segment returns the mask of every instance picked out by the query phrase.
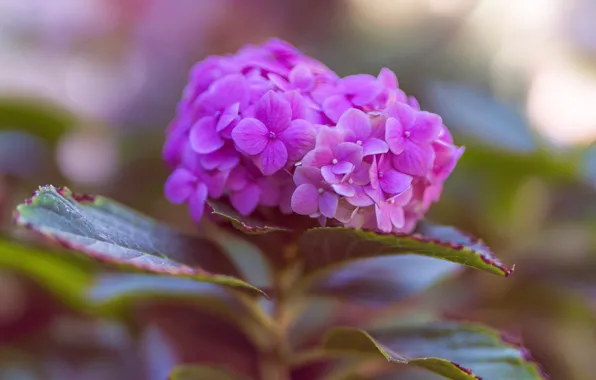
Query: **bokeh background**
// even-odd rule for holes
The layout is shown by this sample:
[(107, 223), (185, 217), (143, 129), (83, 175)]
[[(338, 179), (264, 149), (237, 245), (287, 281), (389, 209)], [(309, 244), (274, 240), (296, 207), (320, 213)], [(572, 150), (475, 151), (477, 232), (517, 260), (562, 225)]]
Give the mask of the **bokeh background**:
[[(383, 65), (396, 71), (402, 88), (419, 99), (423, 107), (441, 115), (466, 152), (429, 218), (461, 228), (483, 238), (506, 264), (516, 264), (516, 273), (508, 279), (470, 271), (435, 286), (427, 297), (446, 314), (482, 321), (520, 335), (553, 380), (593, 380), (596, 331), (596, 149), (590, 146), (596, 139), (596, 0), (69, 0), (0, 0), (0, 232), (10, 233), (12, 209), (41, 184), (66, 185), (78, 191), (103, 194), (186, 230), (194, 228), (184, 208), (167, 204), (161, 190), (168, 172), (161, 162), (161, 143), (192, 64), (210, 54), (232, 53), (246, 43), (259, 43), (272, 36), (285, 39), (322, 61), (342, 75), (364, 72), (376, 75)], [(159, 349), (158, 338), (150, 331), (145, 335), (147, 349), (137, 353), (121, 325), (57, 311), (54, 300), (30, 296), (41, 290), (26, 279), (0, 267), (0, 379), (129, 379), (138, 364), (167, 360), (167, 352)], [(38, 326), (21, 334), (18, 326)]]

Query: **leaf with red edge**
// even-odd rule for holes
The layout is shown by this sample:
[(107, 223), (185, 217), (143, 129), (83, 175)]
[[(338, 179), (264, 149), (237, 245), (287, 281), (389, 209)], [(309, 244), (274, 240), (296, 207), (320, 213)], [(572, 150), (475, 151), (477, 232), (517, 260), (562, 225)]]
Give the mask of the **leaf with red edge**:
[(546, 379), (537, 364), (533, 362), (525, 349), (504, 339), (499, 332), (478, 324), (450, 322), (436, 322), (426, 325), (418, 325), (368, 331), (341, 327), (330, 330), (325, 338), (323, 355), (357, 357), (383, 356), (388, 362), (411, 365), (420, 367), (454, 380), (501, 379), (532, 380)]
[(15, 215), (16, 223), (57, 242), (67, 248), (84, 253), (101, 262), (132, 270), (187, 277), (191, 277), (197, 280), (257, 291), (259, 290), (239, 279), (238, 271), (230, 259), (216, 246), (205, 239), (184, 235), (170, 228), (105, 197), (76, 194), (65, 188), (56, 188), (52, 186), (44, 186), (37, 191), (32, 198), (17, 207)]
[(413, 254), (432, 257), (457, 263), (503, 276), (509, 276), (514, 270), (503, 265), (482, 242), (451, 227), (428, 224), (421, 224), (419, 232), (409, 235), (402, 235), (380, 234), (368, 231), (340, 227), (326, 228), (314, 228), (307, 231), (302, 235), (299, 242), (300, 254), (304, 264), (304, 273), (308, 275), (314, 273), (318, 274), (355, 260), (387, 256), (407, 254)]
[(233, 373), (231, 373), (223, 369), (212, 366), (202, 365), (182, 365), (184, 366), (179, 366), (173, 369), (169, 376), (169, 380), (247, 380), (250, 378)]
[(208, 200), (209, 207), (211, 206), (213, 214), (221, 216), (229, 220), (235, 228), (247, 234), (264, 234), (272, 232), (286, 231), (290, 231), (289, 228), (272, 224), (258, 220), (252, 217), (241, 216), (239, 213), (230, 206), (220, 201), (214, 200)]

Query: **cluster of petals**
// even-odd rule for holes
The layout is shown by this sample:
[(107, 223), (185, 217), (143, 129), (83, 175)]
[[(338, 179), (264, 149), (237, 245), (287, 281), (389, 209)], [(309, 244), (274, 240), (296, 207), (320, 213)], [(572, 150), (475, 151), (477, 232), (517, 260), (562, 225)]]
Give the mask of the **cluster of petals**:
[(325, 223), (386, 232), (409, 233), (441, 193), (443, 185), (464, 150), (455, 145), (449, 132), (438, 115), (420, 110), (418, 102), (400, 89), (395, 75), (384, 67), (377, 76), (362, 74), (340, 77), (320, 62), (303, 54), (286, 42), (274, 39), (260, 46), (246, 46), (233, 55), (209, 57), (195, 65), (178, 107), (176, 116), (168, 129), (163, 157), (173, 170), (165, 185), (166, 196), (172, 203), (187, 203), (193, 220), (200, 221), (208, 199), (228, 198), (232, 206), (242, 215), (249, 215), (259, 207), (277, 207), (282, 213), (306, 215)]

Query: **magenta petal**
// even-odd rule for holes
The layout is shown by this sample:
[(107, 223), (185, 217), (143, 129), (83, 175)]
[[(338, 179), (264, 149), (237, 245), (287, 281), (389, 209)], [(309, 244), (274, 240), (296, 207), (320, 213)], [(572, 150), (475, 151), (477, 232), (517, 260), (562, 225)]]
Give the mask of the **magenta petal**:
[(417, 176), (421, 177), (426, 176), (431, 166), (434, 159), (434, 152), (431, 146), (423, 147), (411, 142), (407, 142), (404, 150), (401, 154), (397, 155), (393, 158), (393, 166), (399, 171), (413, 176)]
[(310, 69), (306, 65), (300, 64), (292, 69), (289, 75), (289, 79), (291, 84), (295, 87), (301, 90), (306, 91), (310, 90), (313, 85), (314, 81), (314, 77)]
[(288, 81), (279, 75), (277, 74), (271, 73), (267, 75), (267, 77), (273, 84), (279, 88), (284, 91), (288, 91), (292, 88), (291, 87)]
[(330, 192), (326, 191), (320, 195), (319, 199), (319, 209), (322, 215), (328, 218), (332, 218), (335, 216), (337, 209), (339, 200), (338, 195)]
[(349, 173), (353, 171), (354, 167), (355, 166), (351, 163), (346, 161), (341, 161), (336, 164), (332, 165), (332, 172), (335, 174), (340, 175), (344, 175)]
[(281, 191), (279, 187), (272, 182), (271, 177), (261, 177), (257, 183), (260, 189), (259, 203), (264, 206), (272, 207), (277, 206), (280, 202), (281, 195)]
[(194, 221), (198, 223), (201, 219), (203, 215), (205, 204), (207, 198), (208, 192), (207, 186), (203, 183), (199, 183), (195, 190), (189, 198), (189, 206), (191, 217)]
[(316, 139), (316, 143), (317, 149), (326, 148), (332, 149), (342, 142), (342, 137), (339, 131), (335, 128), (324, 126), (320, 126), (317, 135)]
[(209, 197), (214, 198), (218, 198), (222, 195), (224, 191), (225, 185), (229, 176), (229, 172), (217, 171), (208, 177), (207, 176), (205, 183), (207, 184), (209, 192)]
[(388, 233), (392, 231), (392, 227), (391, 216), (389, 210), (385, 207), (380, 207), (379, 205), (375, 205), (375, 209), (376, 215), (377, 225), (380, 231)]
[(292, 113), (290, 103), (281, 96), (273, 91), (268, 91), (259, 101), (256, 106), (255, 113), (256, 118), (266, 125), (267, 129), (275, 133), (281, 133), (290, 126), (290, 124)]
[(233, 191), (237, 191), (243, 188), (247, 185), (248, 180), (247, 178), (248, 174), (246, 170), (243, 166), (238, 166), (231, 171), (227, 179), (227, 187)]
[(364, 162), (358, 166), (349, 174), (349, 178), (354, 185), (360, 186), (364, 186), (370, 184), (369, 171), (371, 165)]
[(216, 127), (216, 131), (220, 132), (231, 124), (232, 122), (238, 115), (240, 104), (238, 102), (228, 106), (220, 116)]
[(398, 194), (406, 190), (410, 186), (412, 181), (412, 177), (406, 174), (401, 173), (395, 170), (389, 170), (384, 172), (383, 173), (383, 177), (379, 181), (381, 189), (386, 193), (391, 195)]
[(333, 159), (333, 153), (330, 149), (326, 148), (318, 148), (313, 150), (306, 154), (302, 160), (302, 164), (306, 166), (311, 166), (320, 167), (331, 164)]
[(187, 200), (195, 189), (196, 178), (189, 170), (178, 168), (171, 174), (165, 184), (165, 197), (171, 202), (175, 204), (181, 204)]
[(389, 89), (397, 89), (398, 87), (398, 81), (396, 76), (394, 72), (391, 70), (387, 68), (382, 68), (380, 71), (379, 75), (377, 76), (377, 80), (384, 86)]
[(241, 120), (232, 132), (232, 138), (233, 140), (240, 150), (250, 155), (256, 155), (263, 152), (269, 141), (269, 132), (265, 125), (259, 120), (252, 118), (248, 118)]
[(387, 143), (380, 139), (374, 138), (370, 138), (366, 140), (362, 146), (363, 148), (363, 155), (365, 156), (388, 153), (389, 147)]
[(387, 119), (385, 126), (385, 139), (388, 145), (390, 150), (395, 154), (399, 154), (403, 151), (405, 143), (404, 132), (403, 126), (399, 120), (395, 118), (391, 117)]
[(310, 184), (302, 184), (296, 188), (291, 198), (291, 206), (292, 210), (298, 214), (303, 215), (310, 215), (315, 213), (318, 211), (319, 205), (318, 206), (319, 195), (318, 188)]
[(337, 123), (337, 129), (347, 137), (351, 139), (355, 142), (359, 140), (363, 142), (370, 136), (372, 128), (369, 116), (363, 112), (355, 108), (351, 108), (342, 114)]
[(240, 103), (241, 106), (245, 106), (248, 102), (249, 98), (249, 89), (247, 80), (242, 74), (232, 74), (219, 79), (212, 84), (207, 92), (205, 92), (198, 97), (194, 103), (200, 112), (207, 115), (211, 115), (218, 111), (222, 111), (227, 107), (235, 103)]
[(327, 165), (322, 167), (320, 172), (323, 178), (327, 183), (332, 184), (336, 184), (340, 182), (341, 182), (341, 176), (334, 173), (333, 170), (333, 165)]
[(349, 162), (355, 166), (359, 165), (362, 161), (363, 155), (363, 150), (361, 146), (354, 143), (345, 142), (338, 145), (335, 154), (335, 158), (339, 161), (345, 161)]
[(360, 187), (355, 187), (355, 193), (353, 196), (346, 198), (347, 202), (354, 206), (361, 207), (366, 207), (374, 204), (374, 203), (370, 196), (366, 194), (366, 192)]
[(256, 208), (259, 200), (260, 194), (260, 189), (255, 183), (251, 183), (242, 189), (242, 190), (234, 192), (230, 194), (230, 201), (233, 207), (242, 215), (246, 216), (253, 212)]
[(224, 171), (230, 170), (234, 168), (239, 162), (240, 158), (238, 153), (233, 147), (229, 146), (224, 146), (223, 148), (216, 151), (212, 153), (205, 155), (201, 157), (201, 163), (204, 169), (209, 170), (218, 169)]
[(437, 139), (442, 127), (442, 119), (438, 115), (428, 112), (422, 111), (417, 114), (416, 120), (410, 130), (411, 134), (410, 139), (419, 143), (429, 143)]
[(307, 110), (308, 107), (307, 102), (300, 94), (299, 92), (295, 91), (289, 91), (284, 94), (286, 99), (290, 104), (292, 112), (292, 120), (301, 119), (306, 119), (308, 111)]
[(286, 164), (288, 159), (288, 153), (284, 144), (281, 140), (275, 139), (270, 141), (258, 157), (256, 163), (263, 175), (271, 175), (283, 168)]
[(213, 152), (220, 148), (224, 145), (224, 140), (219, 135), (215, 129), (216, 127), (215, 118), (211, 117), (203, 117), (194, 124), (190, 130), (189, 139), (191, 147), (194, 151), (201, 154), (205, 154)]
[(312, 124), (305, 120), (295, 120), (291, 122), (291, 126), (280, 134), (279, 139), (283, 141), (287, 149), (289, 160), (296, 161), (302, 158), (306, 153), (315, 147), (316, 132)]
[(369, 174), (370, 184), (371, 188), (376, 190), (379, 186), (379, 182), (378, 173), (379, 175), (378, 163), (376, 157), (377, 156), (373, 156), (373, 161), (371, 165), (369, 170)]
[(338, 84), (339, 89), (344, 93), (353, 95), (351, 100), (354, 105), (361, 106), (369, 103), (378, 96), (382, 89), (381, 85), (379, 84), (374, 76), (367, 74), (358, 74), (347, 76), (341, 79)]
[(324, 100), (322, 107), (323, 111), (327, 117), (336, 123), (344, 112), (351, 108), (351, 104), (344, 95), (334, 95)]
[(311, 184), (318, 187), (323, 179), (321, 174), (321, 170), (318, 168), (310, 166), (301, 166), (296, 168), (293, 178), (294, 182), (297, 186), (304, 184)]
[(389, 209), (390, 219), (393, 226), (398, 229), (404, 227), (405, 223), (405, 214), (403, 208), (398, 206), (394, 206)]
[(342, 183), (338, 184), (333, 184), (332, 187), (336, 193), (342, 196), (349, 197), (354, 196), (355, 194), (355, 189), (353, 185)]
[(417, 113), (418, 111), (406, 104), (401, 102), (394, 102), (389, 105), (386, 110), (387, 114), (391, 117), (398, 119), (404, 131), (406, 130), (410, 130), (416, 119)]

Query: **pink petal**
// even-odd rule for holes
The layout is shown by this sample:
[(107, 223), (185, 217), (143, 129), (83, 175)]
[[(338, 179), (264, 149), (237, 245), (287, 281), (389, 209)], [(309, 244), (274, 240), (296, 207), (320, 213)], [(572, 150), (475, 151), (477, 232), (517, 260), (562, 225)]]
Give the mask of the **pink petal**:
[(333, 171), (333, 165), (327, 165), (322, 167), (320, 172), (323, 178), (327, 183), (332, 184), (336, 184), (340, 182), (341, 182), (341, 175), (335, 174)]
[(405, 216), (403, 208), (398, 206), (397, 206), (389, 208), (390, 219), (393, 226), (398, 229), (404, 227), (405, 223)]
[(346, 201), (352, 205), (359, 207), (366, 207), (374, 204), (374, 202), (369, 195), (367, 195), (363, 188), (359, 187), (355, 187), (355, 193), (353, 196), (346, 198)]
[(343, 139), (340, 132), (336, 128), (332, 128), (327, 126), (320, 126), (317, 134), (316, 143), (317, 149), (323, 148), (334, 149), (337, 145), (341, 143)]
[(410, 139), (418, 143), (429, 143), (437, 139), (442, 127), (442, 119), (438, 115), (420, 110), (417, 115), (416, 119), (410, 131), (411, 133)]
[(320, 196), (318, 199), (319, 201), (319, 209), (322, 215), (328, 218), (333, 218), (335, 215), (337, 210), (339, 199), (337, 195), (331, 192), (325, 191)]
[(418, 111), (406, 104), (401, 102), (395, 102), (387, 106), (386, 112), (389, 116), (399, 120), (404, 130), (410, 130), (416, 119), (417, 113)]
[(292, 114), (290, 103), (281, 96), (273, 91), (269, 91), (258, 101), (255, 111), (255, 118), (261, 121), (267, 128), (269, 130), (275, 133), (280, 133), (289, 127)]
[(337, 129), (353, 142), (360, 140), (362, 144), (370, 136), (372, 128), (369, 116), (360, 110), (353, 108), (351, 108), (343, 113), (337, 123)]
[(252, 118), (248, 118), (241, 120), (232, 132), (232, 138), (233, 140), (240, 150), (250, 155), (256, 155), (263, 152), (269, 141), (269, 132), (266, 126), (259, 120)]
[(185, 169), (178, 168), (171, 174), (165, 184), (165, 193), (166, 197), (171, 203), (178, 204), (184, 203), (190, 196), (195, 189), (197, 179), (191, 172)]
[(399, 120), (395, 118), (391, 117), (387, 119), (385, 126), (385, 139), (388, 145), (390, 150), (395, 154), (399, 154), (403, 151), (405, 143), (404, 132), (403, 126)]
[(231, 146), (223, 146), (223, 148), (211, 153), (204, 155), (200, 158), (201, 160), (201, 164), (205, 170), (209, 170), (218, 169), (224, 171), (233, 169), (239, 162), (240, 158), (238, 152)]
[(363, 150), (361, 146), (354, 143), (345, 142), (338, 145), (335, 154), (335, 158), (339, 161), (346, 161), (350, 163), (355, 166), (359, 165), (362, 161), (363, 155)]
[(391, 70), (387, 68), (382, 68), (380, 71), (379, 75), (377, 76), (377, 80), (384, 86), (389, 89), (397, 89), (399, 85), (398, 84), (397, 78), (394, 72)]
[(207, 177), (205, 181), (208, 187), (209, 193), (210, 198), (219, 198), (223, 193), (227, 180), (229, 176), (229, 172), (216, 171), (215, 173)]
[(426, 176), (431, 166), (434, 159), (434, 152), (431, 146), (422, 147), (412, 142), (407, 142), (404, 150), (401, 154), (397, 155), (393, 158), (393, 166), (399, 171), (413, 176), (417, 176), (421, 177)]
[(392, 227), (391, 216), (389, 210), (385, 207), (380, 207), (379, 205), (375, 205), (375, 209), (377, 225), (380, 231), (388, 233), (392, 231), (393, 225)]
[(379, 186), (379, 180), (378, 176), (379, 174), (378, 163), (376, 157), (377, 156), (373, 156), (373, 161), (371, 165), (369, 170), (369, 174), (370, 184), (371, 188), (376, 190)]
[(321, 169), (310, 166), (301, 166), (296, 168), (293, 178), (295, 184), (298, 186), (305, 184), (310, 184), (314, 186), (318, 187), (322, 181)]
[(344, 112), (348, 110), (352, 106), (345, 96), (341, 95), (334, 95), (324, 100), (322, 107), (323, 111), (327, 117), (336, 123)]
[(342, 196), (349, 197), (354, 196), (355, 194), (355, 187), (349, 184), (341, 183), (339, 184), (333, 184), (332, 187), (335, 191), (338, 194)]
[(388, 199), (387, 201), (392, 201), (393, 205), (400, 206), (405, 206), (409, 203), (412, 198), (414, 194), (413, 188), (411, 187), (410, 187), (405, 191)]
[(291, 86), (288, 81), (279, 75), (277, 74), (271, 73), (267, 75), (267, 77), (273, 84), (279, 88), (284, 91), (288, 91), (291, 90)]
[(246, 169), (242, 166), (238, 166), (232, 170), (229, 175), (227, 181), (227, 186), (230, 190), (234, 191), (238, 191), (246, 186), (248, 181), (247, 176), (248, 178), (248, 173)]
[(220, 116), (216, 127), (216, 131), (220, 132), (231, 124), (232, 122), (238, 115), (240, 105), (241, 104), (237, 102), (229, 106), (228, 106)]
[(311, 166), (320, 167), (331, 164), (333, 157), (333, 153), (330, 149), (326, 148), (317, 148), (313, 150), (306, 154), (302, 160), (302, 164), (306, 166)]
[(389, 147), (387, 143), (380, 139), (374, 138), (370, 138), (366, 140), (362, 146), (363, 148), (363, 155), (365, 156), (388, 153)]
[(224, 140), (219, 135), (215, 129), (216, 125), (214, 117), (203, 117), (196, 122), (191, 128), (189, 136), (191, 147), (194, 151), (201, 154), (205, 154), (213, 152), (220, 148), (224, 145)]
[(354, 95), (351, 99), (352, 103), (357, 106), (361, 106), (369, 103), (378, 96), (382, 89), (381, 85), (379, 84), (374, 76), (367, 74), (357, 74), (344, 77), (338, 83), (339, 90), (347, 94)]
[(306, 65), (300, 64), (292, 69), (289, 75), (289, 79), (291, 84), (295, 87), (301, 90), (306, 91), (310, 90), (313, 85), (314, 81), (314, 77), (310, 69)]
[(291, 126), (280, 134), (279, 139), (283, 141), (287, 149), (289, 159), (293, 161), (300, 160), (307, 152), (312, 150), (315, 146), (316, 132), (312, 124), (305, 120), (295, 120), (291, 122)]
[(301, 119), (307, 119), (307, 108), (308, 108), (306, 99), (302, 97), (298, 91), (289, 91), (284, 94), (285, 98), (290, 104), (292, 112), (292, 120)]
[(293, 194), (291, 198), (291, 206), (292, 210), (298, 214), (303, 215), (309, 215), (313, 214), (317, 212), (319, 207), (318, 201), (320, 195), (318, 191), (318, 188), (310, 184), (302, 184), (297, 187)]
[(203, 183), (199, 183), (193, 193), (189, 198), (189, 206), (191, 217), (194, 221), (198, 223), (201, 219), (203, 215), (205, 204), (207, 198), (208, 192), (207, 186)]
[(272, 182), (271, 177), (264, 177), (259, 179), (257, 183), (260, 189), (259, 203), (264, 206), (273, 207), (278, 205), (280, 201), (281, 193), (280, 188)]
[(370, 184), (369, 171), (371, 165), (367, 163), (363, 162), (358, 166), (349, 174), (349, 178), (355, 185), (360, 186), (364, 186)]
[(270, 141), (257, 158), (256, 163), (263, 175), (271, 175), (281, 169), (286, 165), (288, 158), (288, 152), (283, 142), (280, 139), (270, 140)]
[(401, 193), (411, 186), (412, 177), (406, 174), (401, 173), (395, 170), (389, 170), (384, 172), (383, 173), (383, 177), (379, 181), (381, 189), (386, 193), (392, 195)]
[(250, 183), (240, 191), (232, 192), (230, 195), (230, 201), (232, 205), (240, 214), (246, 216), (253, 212), (256, 208), (259, 201), (260, 192), (260, 188), (254, 183)]
[(232, 74), (217, 80), (210, 86), (209, 90), (200, 95), (196, 100), (194, 104), (200, 112), (206, 115), (213, 115), (218, 111), (222, 111), (227, 107), (235, 103), (240, 103), (241, 108), (248, 103), (249, 97), (249, 89), (247, 80), (242, 74)]
[(353, 171), (354, 167), (355, 166), (351, 163), (346, 161), (341, 161), (331, 166), (332, 170), (333, 173), (337, 175), (343, 175), (348, 174)]

